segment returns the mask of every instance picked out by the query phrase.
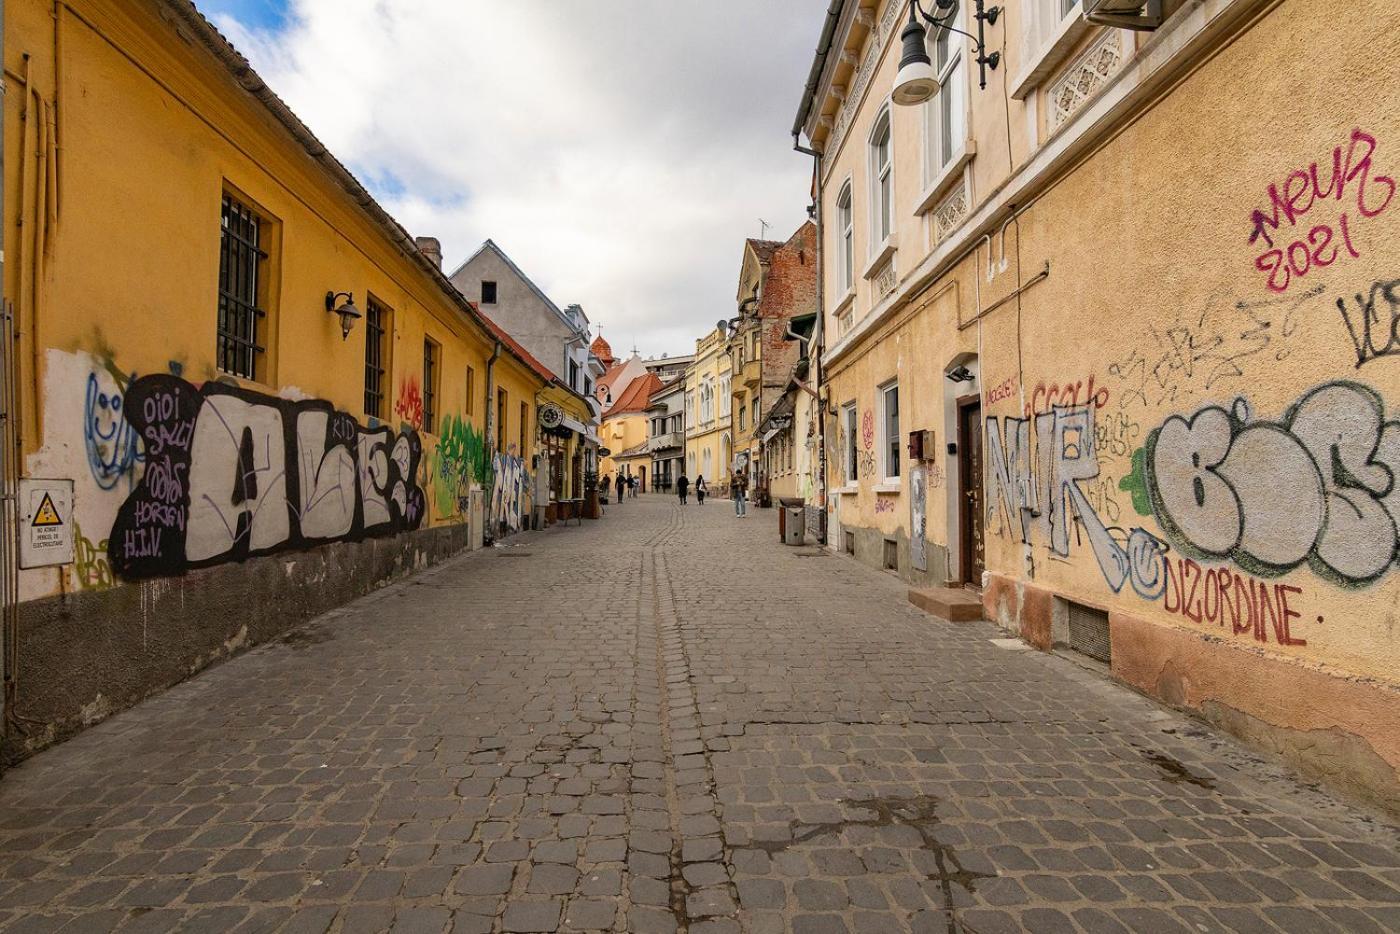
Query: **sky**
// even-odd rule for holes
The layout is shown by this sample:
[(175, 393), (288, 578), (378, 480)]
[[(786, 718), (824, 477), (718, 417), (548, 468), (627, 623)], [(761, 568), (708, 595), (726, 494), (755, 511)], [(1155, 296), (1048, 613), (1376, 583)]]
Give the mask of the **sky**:
[(439, 237), (449, 273), (490, 237), (560, 306), (579, 302), (619, 356), (635, 347), (645, 356), (694, 352), (694, 340), (736, 312), (735, 296), (744, 239), (761, 235), (784, 240), (807, 218), (812, 161), (793, 150), (790, 131), (825, 12), (821, 0), (461, 0), (195, 0), (200, 7), (309, 127), (412, 234)]

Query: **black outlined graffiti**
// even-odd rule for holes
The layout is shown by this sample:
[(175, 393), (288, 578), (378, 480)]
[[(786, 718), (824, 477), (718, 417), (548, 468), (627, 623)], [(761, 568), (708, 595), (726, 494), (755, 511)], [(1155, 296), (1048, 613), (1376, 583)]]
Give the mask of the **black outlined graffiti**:
[(1243, 397), (1230, 410), (1208, 405), (1187, 418), (1173, 415), (1149, 435), (1145, 448), (1146, 482), (1154, 513), (1166, 535), (1186, 553), (1197, 557), (1228, 558), (1255, 576), (1277, 576), (1307, 561), (1317, 574), (1341, 584), (1362, 585), (1378, 579), (1392, 567), (1397, 555), (1397, 521), (1400, 505), (1400, 422), (1386, 420), (1383, 400), (1375, 390), (1356, 382), (1338, 381), (1311, 390), (1276, 423), (1255, 418)]
[[(1356, 368), (1381, 357), (1400, 355), (1400, 279), (1374, 282), (1366, 295), (1357, 292), (1354, 297), (1355, 313), (1349, 310), (1346, 298), (1337, 298), (1336, 305), (1350, 336), (1357, 357)], [(1377, 310), (1377, 298), (1384, 299), (1386, 309), (1382, 312)]]
[(122, 504), (108, 540), (108, 558), (115, 575), (127, 579), (175, 575), (188, 569), (339, 540), (355, 540), (418, 528), (424, 515), (424, 495), (416, 480), (422, 442), (413, 429), (364, 428), (323, 400), (294, 402), (211, 381), (200, 388), (172, 375), (152, 375), (136, 379), (126, 391), (124, 415), (142, 441), (146, 463), (141, 483)]
[(1126, 531), (1106, 525), (1091, 503), (1085, 487), (1100, 475), (1095, 446), (1094, 404), (1059, 407), (1034, 416), (1035, 444), (1032, 449), (1029, 418), (986, 418), (989, 494), (987, 498), (988, 523), (1001, 534), (1014, 533), (1027, 546), (1040, 537), (1053, 554), (1066, 559), (1071, 553), (1071, 518), (1082, 529), (1107, 584), (1116, 594), (1130, 581), (1136, 593), (1147, 599), (1158, 599), (1166, 587), (1165, 544), (1142, 527)]

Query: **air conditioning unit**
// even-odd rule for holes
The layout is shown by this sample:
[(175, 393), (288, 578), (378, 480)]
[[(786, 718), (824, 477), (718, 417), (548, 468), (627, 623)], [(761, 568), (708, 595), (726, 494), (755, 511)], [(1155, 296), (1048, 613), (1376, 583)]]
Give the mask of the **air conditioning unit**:
[(1152, 31), (1160, 27), (1163, 21), (1162, 0), (1084, 0), (1084, 9), (1083, 18), (1088, 22), (1109, 27), (1143, 31)]

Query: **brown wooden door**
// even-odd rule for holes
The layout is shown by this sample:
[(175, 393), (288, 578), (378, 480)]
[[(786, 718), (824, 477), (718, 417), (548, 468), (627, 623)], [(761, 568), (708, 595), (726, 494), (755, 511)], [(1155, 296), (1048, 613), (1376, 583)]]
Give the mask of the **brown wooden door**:
[(961, 562), (960, 575), (962, 582), (980, 588), (985, 564), (985, 547), (983, 529), (983, 469), (982, 432), (979, 396), (958, 399), (958, 434), (961, 543)]

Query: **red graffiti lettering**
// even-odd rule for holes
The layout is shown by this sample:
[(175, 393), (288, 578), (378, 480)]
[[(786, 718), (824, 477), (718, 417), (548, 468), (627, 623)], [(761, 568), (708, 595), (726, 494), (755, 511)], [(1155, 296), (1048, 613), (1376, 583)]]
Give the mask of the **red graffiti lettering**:
[(1061, 384), (1040, 382), (1035, 387), (1023, 413), (1028, 418), (1033, 415), (1046, 413), (1058, 406), (1070, 406), (1092, 403), (1096, 409), (1101, 409), (1109, 402), (1109, 389), (1105, 386), (1095, 386), (1095, 376), (1090, 375), (1086, 381), (1082, 380)]
[(1308, 643), (1291, 632), (1291, 621), (1301, 618), (1302, 613), (1289, 604), (1290, 595), (1301, 595), (1301, 588), (1288, 584), (1268, 582), (1224, 568), (1203, 568), (1189, 557), (1166, 561), (1167, 577), (1162, 606), (1166, 612), (1184, 617), (1194, 622), (1228, 627), (1235, 636), (1250, 636), (1255, 642), (1268, 643), (1270, 632), (1278, 645), (1303, 646)]
[(1289, 173), (1281, 186), (1272, 182), (1267, 189), (1268, 207), (1251, 211), (1250, 245), (1262, 241), (1266, 249), (1255, 258), (1254, 265), (1266, 277), (1265, 286), (1273, 292), (1285, 292), (1294, 280), (1305, 277), (1312, 268), (1330, 266), (1338, 256), (1336, 246), (1329, 247), (1338, 227), (1348, 251), (1354, 259), (1360, 255), (1353, 242), (1347, 211), (1342, 211), (1335, 223), (1313, 224), (1306, 234), (1276, 247), (1275, 235), (1287, 228), (1293, 228), (1320, 203), (1331, 199), (1341, 203), (1350, 191), (1356, 212), (1368, 219), (1378, 216), (1390, 206), (1396, 191), (1396, 181), (1391, 177), (1373, 173), (1373, 156), (1377, 148), (1376, 137), (1356, 128), (1346, 146), (1335, 146), (1324, 188), (1317, 163)]
[(1014, 395), (1016, 386), (1016, 379), (1013, 377), (1009, 377), (993, 388), (987, 390), (985, 394), (985, 404), (989, 406), (999, 401), (1010, 398)]

